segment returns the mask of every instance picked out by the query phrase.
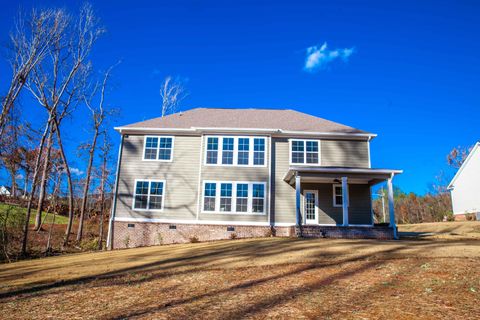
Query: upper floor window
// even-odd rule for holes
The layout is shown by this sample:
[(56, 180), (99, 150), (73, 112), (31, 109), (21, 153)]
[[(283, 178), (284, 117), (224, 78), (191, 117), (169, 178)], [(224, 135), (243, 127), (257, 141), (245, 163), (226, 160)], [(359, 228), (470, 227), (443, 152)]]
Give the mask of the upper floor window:
[(250, 166), (265, 166), (266, 138), (246, 137), (208, 136), (206, 142), (206, 148), (205, 163), (211, 165), (227, 165)]
[(173, 137), (169, 136), (146, 136), (145, 139), (144, 147), (143, 160), (171, 161), (173, 152)]
[(336, 207), (342, 207), (343, 205), (343, 190), (342, 185), (333, 185), (333, 206)]
[(136, 180), (135, 184), (133, 208), (135, 210), (163, 210), (163, 203), (164, 187), (165, 183), (164, 181), (144, 180)]
[(319, 140), (300, 140), (294, 139), (296, 140), (291, 140), (291, 148), (290, 153), (291, 151), (290, 160), (291, 164), (320, 164), (319, 147)]

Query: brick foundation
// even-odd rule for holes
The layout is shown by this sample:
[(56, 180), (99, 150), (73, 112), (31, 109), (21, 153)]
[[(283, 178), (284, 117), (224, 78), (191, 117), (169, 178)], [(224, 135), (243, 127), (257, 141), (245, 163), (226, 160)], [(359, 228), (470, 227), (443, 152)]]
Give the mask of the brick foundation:
[(351, 226), (347, 227), (327, 226), (302, 226), (301, 235), (299, 229), (300, 228), (296, 227), (296, 232), (297, 236), (301, 236), (305, 238), (317, 238), (321, 237), (328, 238), (337, 238), (360, 239), (378, 239), (387, 240), (394, 239), (393, 229), (387, 226), (383, 227), (378, 226), (374, 227), (359, 227)]
[[(279, 237), (293, 237), (298, 235), (298, 228), (294, 227), (276, 227), (272, 228), (268, 226), (242, 226), (212, 225), (188, 224), (149, 223), (141, 222), (129, 223), (127, 222), (114, 222), (114, 234), (113, 245), (115, 249), (178, 243), (188, 243), (197, 240), (202, 242), (208, 241), (237, 238), (252, 238), (276, 236)], [(363, 227), (310, 226), (302, 226), (302, 236), (306, 238), (316, 238), (320, 237), (333, 238), (362, 238), (393, 239), (393, 229), (386, 227), (377, 227), (373, 228)]]

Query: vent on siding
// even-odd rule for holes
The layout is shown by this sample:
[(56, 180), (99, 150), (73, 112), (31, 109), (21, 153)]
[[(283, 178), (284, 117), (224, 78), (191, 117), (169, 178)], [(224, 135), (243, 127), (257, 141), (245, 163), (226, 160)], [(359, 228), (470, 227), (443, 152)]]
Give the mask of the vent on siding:
[(130, 228), (134, 228), (135, 226), (135, 224), (128, 224), (128, 226), (126, 227)]
[(227, 229), (227, 231), (235, 231), (235, 228), (232, 226), (228, 226)]
[(176, 225), (169, 225), (169, 229), (174, 230), (176, 230)]

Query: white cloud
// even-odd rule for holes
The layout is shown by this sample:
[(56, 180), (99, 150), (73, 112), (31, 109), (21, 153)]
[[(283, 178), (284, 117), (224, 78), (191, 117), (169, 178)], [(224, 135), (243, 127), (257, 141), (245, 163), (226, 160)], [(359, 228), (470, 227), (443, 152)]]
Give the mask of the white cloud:
[(17, 174), (15, 177), (15, 179), (19, 180), (24, 178), (23, 174)]
[(80, 170), (80, 169), (72, 167), (70, 167), (70, 172), (73, 174), (77, 175), (81, 175), (85, 172)]
[(305, 61), (304, 70), (310, 72), (315, 72), (320, 70), (325, 69), (328, 64), (337, 59), (341, 59), (345, 62), (347, 62), (349, 57), (354, 53), (354, 48), (346, 48), (342, 49), (328, 50), (326, 41), (322, 46), (313, 46), (306, 49), (306, 57)]

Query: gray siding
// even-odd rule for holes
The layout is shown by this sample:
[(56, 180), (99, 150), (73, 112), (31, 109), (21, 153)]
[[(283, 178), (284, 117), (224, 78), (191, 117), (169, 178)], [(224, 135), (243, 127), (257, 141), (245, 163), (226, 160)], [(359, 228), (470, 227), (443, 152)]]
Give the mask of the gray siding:
[[(269, 193), (270, 185), (269, 181), (270, 169), (269, 160), (270, 156), (269, 137), (261, 136), (266, 138), (266, 151), (265, 158), (266, 166), (245, 167), (243, 166), (227, 166), (205, 165), (205, 155), (206, 157), (205, 147), (202, 148), (201, 191), (203, 195), (203, 182), (208, 180), (215, 181), (230, 181), (235, 182), (239, 181), (256, 182), (266, 182), (265, 191), (265, 215), (239, 214), (204, 213), (200, 212), (199, 216), (199, 220), (226, 221), (240, 221), (244, 222), (248, 221), (257, 222), (268, 222), (269, 203)], [(206, 136), (204, 136), (203, 147), (206, 143)]]
[[(124, 139), (123, 154), (121, 164), (116, 217), (152, 218), (159, 219), (166, 218), (192, 220), (196, 218), (198, 198), (198, 186), (201, 136), (175, 136), (172, 162), (142, 161), (142, 156), (144, 145), (144, 136), (130, 135)], [(163, 212), (153, 211), (132, 211), (133, 196), (135, 185), (135, 179), (153, 179), (166, 180), (164, 192), (164, 208)]]
[(368, 142), (364, 141), (328, 140), (321, 140), (321, 165), (324, 166), (349, 167), (369, 168), (369, 159)]
[(272, 180), (274, 181), (272, 184), (272, 192), (275, 196), (272, 202), (273, 214), (275, 223), (295, 223), (295, 189), (283, 180), (283, 178), (290, 166), (289, 161), (289, 143), (287, 138), (272, 138), (272, 155), (273, 153), (272, 162)]

